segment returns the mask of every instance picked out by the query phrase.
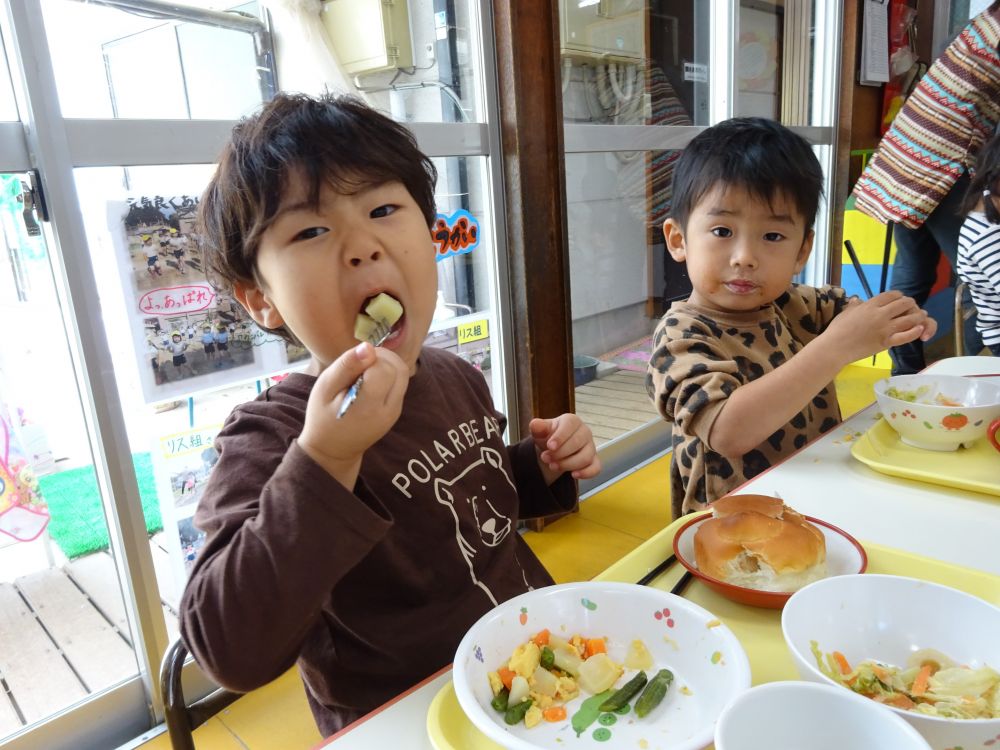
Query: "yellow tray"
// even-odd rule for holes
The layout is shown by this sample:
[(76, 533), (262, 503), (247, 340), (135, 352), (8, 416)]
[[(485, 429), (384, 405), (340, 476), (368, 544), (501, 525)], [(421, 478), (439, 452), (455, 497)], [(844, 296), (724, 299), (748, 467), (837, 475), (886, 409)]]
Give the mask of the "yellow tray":
[[(694, 578), (684, 591), (683, 596), (712, 612), (732, 630), (746, 650), (751, 666), (753, 684), (800, 678), (781, 634), (780, 610), (762, 609), (736, 603), (712, 591)], [(958, 566), (871, 543), (863, 543), (869, 558), (868, 572), (908, 576), (949, 586), (977, 596), (993, 604), (1000, 605), (1000, 576)], [(433, 700), (428, 712), (427, 731), (435, 750), (496, 750), (500, 747), (476, 729), (462, 712), (450, 680)], [(688, 519), (682, 517), (595, 578), (599, 580), (634, 582), (671, 554), (673, 535)], [(685, 571), (681, 564), (676, 564), (649, 585), (668, 591)]]
[(428, 710), (427, 729), (431, 745), (437, 750), (504, 750), (501, 746), (489, 739), (470, 722), (462, 710), (454, 690), (454, 684), (449, 680), (434, 698)]
[(942, 452), (919, 449), (907, 445), (900, 440), (896, 431), (882, 418), (852, 445), (851, 451), (855, 458), (882, 473), (920, 481), (1000, 496), (1000, 455), (985, 438), (976, 441), (971, 448), (961, 448), (952, 452)]

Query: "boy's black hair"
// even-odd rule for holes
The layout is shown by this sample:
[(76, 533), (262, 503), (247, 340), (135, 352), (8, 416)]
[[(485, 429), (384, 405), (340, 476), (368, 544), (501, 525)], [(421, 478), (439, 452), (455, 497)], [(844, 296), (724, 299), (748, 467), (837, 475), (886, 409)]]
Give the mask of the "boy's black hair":
[(974, 209), (982, 199), (984, 212), (989, 222), (995, 224), (1000, 224), (1000, 214), (990, 197), (1000, 197), (1000, 133), (997, 133), (981, 148), (976, 158), (976, 162), (962, 206), (962, 213), (966, 214)]
[[(201, 198), (198, 214), (200, 244), (212, 282), (223, 292), (231, 293), (236, 281), (257, 281), (257, 259), (261, 237), (271, 224), (292, 180), (304, 179), (308, 199), (318, 207), (322, 186), (329, 185), (342, 194), (351, 194), (367, 186), (393, 181), (402, 182), (417, 204), (430, 228), (435, 216), (434, 188), (438, 172), (428, 157), (420, 151), (411, 131), (354, 97), (327, 95), (313, 97), (301, 94), (279, 94), (254, 115), (244, 118), (236, 125), (220, 157), (217, 170)], [(294, 341), (287, 330), (276, 330), (280, 334)]]
[(683, 151), (674, 168), (672, 216), (684, 229), (695, 206), (717, 186), (742, 188), (755, 199), (769, 203), (779, 195), (791, 200), (805, 220), (806, 231), (812, 228), (823, 191), (823, 171), (807, 140), (775, 121), (753, 116), (729, 119), (707, 129), (694, 138)]

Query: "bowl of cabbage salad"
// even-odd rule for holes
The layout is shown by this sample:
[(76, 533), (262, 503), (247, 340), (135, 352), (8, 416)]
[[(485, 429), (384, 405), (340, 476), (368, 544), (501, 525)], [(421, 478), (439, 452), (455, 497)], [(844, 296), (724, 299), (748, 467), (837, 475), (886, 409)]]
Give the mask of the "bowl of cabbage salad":
[(942, 585), (899, 576), (865, 574), (827, 578), (805, 587), (791, 597), (782, 613), (782, 633), (802, 679), (833, 685), (852, 692), (898, 714), (918, 731), (935, 750), (984, 747), (1000, 743), (1000, 608), (976, 596)]

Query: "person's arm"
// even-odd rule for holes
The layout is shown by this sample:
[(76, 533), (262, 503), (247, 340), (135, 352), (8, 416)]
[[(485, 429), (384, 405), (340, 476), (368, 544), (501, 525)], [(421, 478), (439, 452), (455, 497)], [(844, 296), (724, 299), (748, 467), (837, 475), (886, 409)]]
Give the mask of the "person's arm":
[[(219, 457), (194, 520), (207, 534), (206, 542), (195, 563), (181, 603), (181, 633), (199, 664), (219, 683), (234, 690), (249, 691), (277, 677), (296, 660), (302, 644), (336, 583), (372, 550), (392, 524), (387, 510), (357, 479), (362, 454), (388, 431), (398, 418), (408, 383), (406, 366), (394, 353), (363, 344), (345, 353), (322, 372), (311, 389), (303, 418), (301, 402), (277, 406), (248, 405), (237, 412), (217, 439)], [(366, 385), (351, 411), (342, 420), (336, 416), (346, 387), (363, 371)]]
[(1000, 226), (990, 224), (990, 228), (977, 238), (970, 247), (968, 254), (971, 264), (977, 267), (983, 274), (996, 294), (1000, 295)]
[(855, 301), (848, 304), (823, 332), (792, 357), (773, 370), (735, 389), (728, 398), (711, 427), (708, 442), (712, 449), (726, 457), (739, 457), (754, 449), (804, 408), (817, 393), (830, 383), (843, 367), (852, 362), (891, 347), (918, 339), (927, 340), (933, 335), (937, 325), (911, 299), (896, 292), (885, 292), (865, 302)]
[(365, 556), (392, 525), (384, 508), (364, 503), (317, 464), (293, 441), (283, 456), (278, 445), (260, 446), (260, 436), (281, 431), (281, 427), (252, 416), (240, 416), (217, 441), (221, 453), (204, 493), (195, 521), (207, 531), (206, 543), (195, 561), (180, 607), (182, 636), (200, 666), (221, 685), (246, 693), (283, 674), (296, 660), (303, 642), (336, 583)]

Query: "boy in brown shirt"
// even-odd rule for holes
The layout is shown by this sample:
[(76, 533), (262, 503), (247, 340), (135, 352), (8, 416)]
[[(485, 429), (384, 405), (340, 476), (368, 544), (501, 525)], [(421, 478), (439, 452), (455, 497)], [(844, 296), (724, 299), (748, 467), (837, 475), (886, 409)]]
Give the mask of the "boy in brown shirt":
[(805, 266), (814, 240), (813, 224), (822, 190), (822, 169), (807, 141), (776, 122), (759, 118), (734, 118), (702, 131), (685, 149), (674, 170), (672, 213), (663, 226), (667, 249), (675, 260), (686, 262), (693, 289), (689, 299), (673, 304), (655, 330), (646, 388), (662, 416), (673, 424), (671, 475), (673, 516), (703, 509), (841, 421), (833, 379), (845, 365), (890, 347), (918, 339), (929, 340), (937, 324), (909, 298), (889, 291), (864, 302), (846, 298), (842, 288), (802, 286), (791, 281)]
[[(571, 509), (577, 501), (575, 479), (593, 477), (601, 468), (590, 431), (574, 414), (530, 421), (530, 437), (511, 447), (501, 440), (506, 420), (496, 412), (482, 374), (450, 352), (423, 346), (436, 304), (437, 273), (430, 229), (434, 216), (435, 169), (406, 129), (355, 99), (280, 95), (236, 127), (200, 205), (204, 251), (217, 282), (231, 292), (260, 326), (302, 344), (312, 355), (311, 365), (234, 410), (215, 442), (219, 455), (194, 520), (207, 534), (181, 602), (181, 633), (199, 665), (221, 684), (242, 692), (264, 685), (297, 662), (319, 730), (327, 736), (449, 663), (467, 628), (493, 605), (552, 580), (516, 531), (517, 518)], [(355, 318), (381, 292), (401, 302), (403, 313), (380, 348), (354, 340)], [(362, 373), (365, 381), (351, 409), (337, 417), (347, 390)]]

